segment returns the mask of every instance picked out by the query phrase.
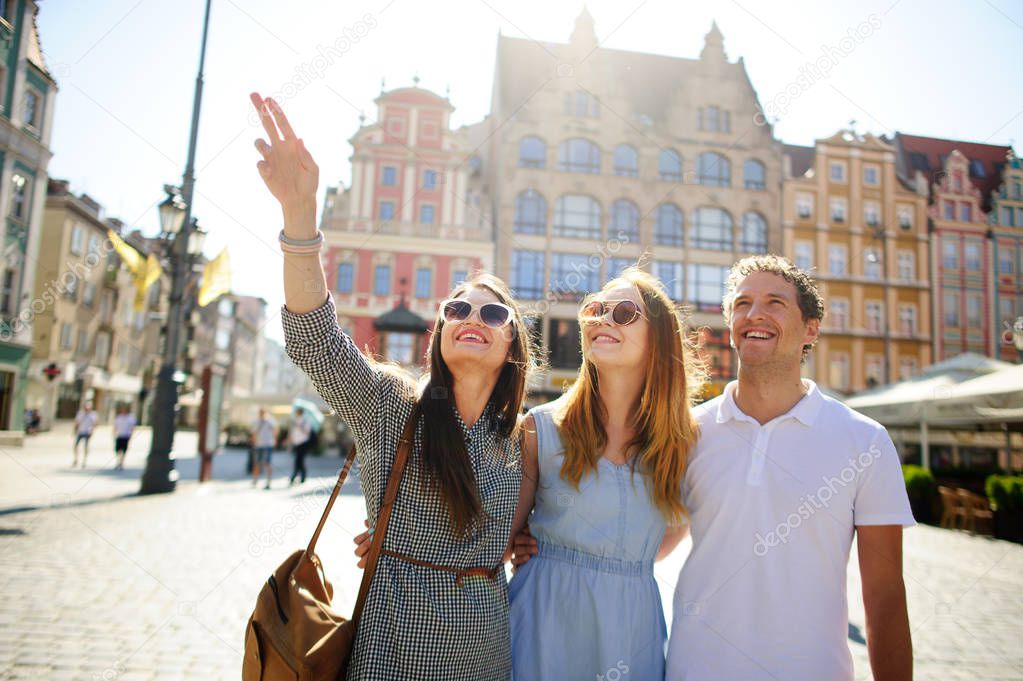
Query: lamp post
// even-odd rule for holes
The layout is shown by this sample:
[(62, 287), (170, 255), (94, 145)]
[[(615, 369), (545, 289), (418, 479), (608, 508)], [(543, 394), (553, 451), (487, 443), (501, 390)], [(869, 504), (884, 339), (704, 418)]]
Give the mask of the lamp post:
[(174, 491), (178, 475), (174, 465), (173, 444), (178, 387), (174, 379), (179, 377), (176, 366), (180, 342), (182, 298), (186, 275), (191, 271), (191, 250), (202, 245), (202, 238), (193, 236), (198, 230), (191, 216), (194, 184), (194, 164), (203, 82), (203, 74), (211, 0), (206, 1), (199, 66), (195, 87), (188, 154), (180, 194), (176, 195), (174, 188), (165, 186), (169, 196), (160, 206), (161, 228), (171, 241), (168, 257), (171, 267), (171, 287), (165, 326), (161, 368), (158, 373), (153, 412), (152, 443), (141, 482), (140, 494), (165, 493)]
[(889, 286), (887, 269), (886, 244), (886, 231), (883, 223), (879, 222), (870, 226), (874, 242), (880, 242), (880, 249), (875, 256), (874, 252), (868, 255), (869, 260), (880, 264), (881, 272), (880, 280), (884, 293), (884, 300), (881, 317), (884, 351), (884, 377), (882, 383), (887, 384), (892, 383), (891, 372), (890, 347), (891, 343), (889, 316)]

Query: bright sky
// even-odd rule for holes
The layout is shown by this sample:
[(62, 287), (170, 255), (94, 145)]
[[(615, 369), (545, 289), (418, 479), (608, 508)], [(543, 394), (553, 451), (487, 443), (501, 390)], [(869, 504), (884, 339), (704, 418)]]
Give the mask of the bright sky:
[[(454, 126), (479, 121), (488, 111), (498, 33), (549, 42), (567, 42), (583, 3), (544, 0), (328, 1), (213, 0), (197, 153), (195, 214), (209, 234), (205, 251), (211, 257), (229, 244), (235, 292), (261, 296), (269, 302), (267, 335), (282, 338), (277, 312), (283, 295), (276, 235), (281, 226), (280, 210), (254, 169), (258, 156), (252, 142), (263, 132), (250, 114), (249, 91), (275, 94), (327, 46), (349, 35), (349, 50), (311, 78), (283, 107), (320, 166), (320, 203), (326, 186), (350, 178), (350, 139), (357, 129), (360, 109), (373, 122), (382, 78), (388, 89), (409, 85), (417, 73), (423, 86), (441, 94), (450, 86)], [(784, 110), (774, 130), (784, 142), (808, 145), (856, 119), (858, 130), (879, 133), (905, 132), (1001, 144), (1023, 145), (1023, 88), (1019, 87), (1019, 65), (1023, 63), (1023, 3), (995, 0), (964, 3), (953, 0), (864, 0), (854, 3), (752, 0), (714, 2), (591, 0), (588, 4), (602, 46), (696, 59), (713, 18), (721, 28), (730, 61), (742, 56), (764, 106), (788, 89), (799, 94)], [(49, 175), (70, 180), (75, 194), (85, 191), (105, 206), (106, 214), (153, 235), (158, 229), (157, 203), (163, 199), (163, 183), (180, 183), (186, 156), (205, 0), (108, 0), (87, 5), (69, 0), (42, 0), (39, 21), (41, 45), (59, 86)], [(802, 67), (818, 61), (829, 61), (829, 75), (797, 87)]]

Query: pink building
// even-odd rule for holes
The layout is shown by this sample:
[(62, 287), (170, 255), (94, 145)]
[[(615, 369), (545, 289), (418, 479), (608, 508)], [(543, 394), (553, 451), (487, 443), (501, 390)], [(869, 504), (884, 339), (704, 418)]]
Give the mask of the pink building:
[(428, 337), (422, 330), (432, 327), (438, 305), (458, 282), (477, 270), (493, 268), (492, 230), (480, 210), (483, 187), (477, 167), (471, 162), (470, 129), (450, 130), (449, 118), (453, 108), (449, 100), (415, 86), (382, 93), (377, 99), (377, 122), (363, 125), (352, 138), (352, 176), (350, 187), (328, 188), (321, 224), (327, 243), (323, 260), (329, 285), (336, 301), (341, 322), (359, 346), (407, 366), (421, 365)]

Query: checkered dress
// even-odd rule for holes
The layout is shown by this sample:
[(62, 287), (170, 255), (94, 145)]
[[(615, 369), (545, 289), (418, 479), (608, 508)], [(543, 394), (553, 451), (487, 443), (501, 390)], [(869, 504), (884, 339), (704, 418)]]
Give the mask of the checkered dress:
[[(510, 679), (510, 657), (507, 584), (503, 574), (495, 580), (472, 576), (456, 585), (456, 576), (381, 554), (359, 627), (347, 679), (477, 681)], [(332, 296), (323, 305), (307, 314), (295, 314), (281, 308), (288, 356), (309, 375), (321, 396), (353, 430), (369, 521), (374, 524), (405, 423), (415, 399), (402, 379), (372, 366), (338, 325)], [(489, 404), (481, 417), (470, 429), (457, 417), (464, 434), (486, 517), (468, 537), (460, 540), (451, 533), (449, 515), (438, 493), (422, 485), (424, 473), (418, 454), (422, 441), (419, 427), (390, 520), (384, 548), (427, 562), (459, 569), (498, 566), (507, 543), (521, 480), (519, 441), (498, 437), (495, 411)]]

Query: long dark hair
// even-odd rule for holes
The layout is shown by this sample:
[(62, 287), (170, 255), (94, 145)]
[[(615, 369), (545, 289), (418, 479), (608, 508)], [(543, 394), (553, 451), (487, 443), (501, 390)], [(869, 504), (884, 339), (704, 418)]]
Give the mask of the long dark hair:
[[(427, 353), (430, 371), (413, 410), (413, 418), (422, 425), (422, 440), (421, 455), (426, 482), (437, 490), (448, 508), (453, 530), (459, 536), (466, 534), (483, 513), (478, 487), (465, 441), (456, 417), (453, 395), (453, 377), (441, 353), (441, 340), (444, 320), (439, 310)], [(511, 345), (509, 351), (510, 360), (504, 364), (490, 398), (498, 437), (509, 438), (515, 434), (533, 359), (529, 334), (524, 327), (522, 314), (505, 282), (492, 274), (477, 273), (453, 290), (449, 297), (458, 298), (473, 289), (483, 289), (494, 294), (500, 302), (512, 308), (513, 312)]]

